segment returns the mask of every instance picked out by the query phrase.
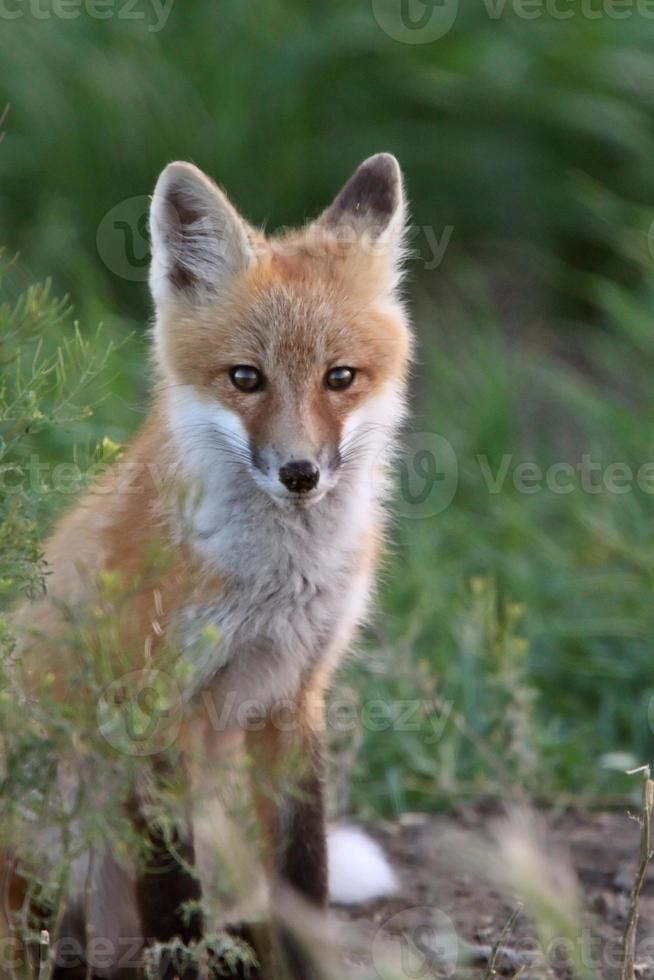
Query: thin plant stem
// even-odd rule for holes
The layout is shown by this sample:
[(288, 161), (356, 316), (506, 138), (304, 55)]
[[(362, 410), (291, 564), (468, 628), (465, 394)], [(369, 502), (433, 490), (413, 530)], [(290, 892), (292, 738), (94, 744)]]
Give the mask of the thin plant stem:
[(496, 975), (495, 970), (496, 963), (499, 952), (502, 946), (508, 937), (522, 909), (522, 905), (518, 904), (511, 914), (492, 949), (484, 976), (483, 980), (491, 980)]
[(46, 980), (50, 975), (50, 933), (46, 928), (40, 931), (39, 946), (39, 955), (38, 980)]
[(652, 815), (654, 808), (654, 783), (650, 778), (650, 766), (644, 766), (639, 769), (633, 770), (628, 774), (642, 772), (643, 776), (642, 804), (640, 852), (639, 863), (635, 880), (630, 897), (630, 906), (624, 935), (623, 944), (620, 980), (635, 980), (635, 959), (636, 937), (639, 914), (639, 899), (652, 853), (651, 848), (651, 831)]

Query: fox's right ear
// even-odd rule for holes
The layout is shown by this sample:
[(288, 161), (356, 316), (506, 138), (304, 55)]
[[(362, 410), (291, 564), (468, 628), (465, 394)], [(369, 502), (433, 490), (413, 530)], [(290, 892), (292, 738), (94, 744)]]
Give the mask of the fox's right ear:
[(215, 183), (191, 163), (176, 162), (168, 165), (160, 176), (154, 192), (150, 215), (150, 226), (152, 257), (150, 273), (150, 287), (156, 303), (218, 295), (232, 277), (246, 270), (254, 259), (248, 226)]

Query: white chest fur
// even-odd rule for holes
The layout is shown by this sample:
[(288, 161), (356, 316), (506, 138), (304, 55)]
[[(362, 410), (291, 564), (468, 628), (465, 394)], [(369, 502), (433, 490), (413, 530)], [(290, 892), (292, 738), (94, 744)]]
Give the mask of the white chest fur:
[[(369, 574), (362, 562), (363, 539), (372, 516), (356, 514), (360, 507), (346, 508), (339, 499), (326, 500), (306, 512), (287, 514), (256, 492), (250, 498), (236, 497), (226, 513), (224, 495), (219, 523), (204, 524), (213, 508), (200, 508), (197, 515), (196, 544), (205, 561), (227, 577), (227, 589), (215, 600), (185, 610), (185, 632), (188, 642), (188, 656), (195, 662), (197, 683), (202, 685), (219, 676), (222, 687), (239, 697), (265, 701), (292, 696), (308, 671), (319, 665), (334, 647), (345, 643), (365, 613), (370, 586)], [(209, 624), (220, 634), (217, 642), (207, 645), (199, 636)]]
[[(223, 415), (217, 420), (215, 407), (209, 420), (195, 401), (178, 402), (170, 425), (180, 447), (184, 436), (183, 468), (193, 489), (185, 510), (184, 535), (206, 566), (228, 583), (215, 600), (185, 608), (181, 623), (187, 656), (194, 666), (194, 690), (210, 685), (238, 704), (247, 699), (266, 703), (293, 696), (309, 671), (341, 651), (366, 612), (371, 582), (369, 563), (365, 558), (366, 539), (382, 517), (370, 474), (356, 473), (341, 481), (326, 497), (307, 509), (284, 508), (257, 487), (247, 469), (223, 454), (206, 452), (209, 441), (201, 437), (206, 426), (219, 424), (223, 432), (232, 419)], [(218, 639), (206, 640), (209, 625)]]
[[(223, 450), (225, 442), (243, 446), (247, 440), (238, 418), (218, 405), (200, 401), (188, 387), (177, 386), (169, 398), (169, 427), (191, 494), (185, 507), (184, 534), (205, 565), (228, 583), (215, 600), (186, 608), (181, 618), (187, 656), (195, 664), (195, 690), (210, 685), (238, 703), (248, 699), (266, 703), (293, 696), (309, 671), (342, 652), (366, 612), (371, 584), (370, 562), (366, 558), (367, 543), (382, 520), (383, 480), (373, 478), (373, 468), (400, 412), (397, 396), (387, 395), (368, 406), (374, 425), (367, 414), (351, 423), (367, 426), (368, 438), (356, 459), (324, 498), (306, 509), (282, 506), (257, 486), (243, 459)], [(219, 638), (208, 643), (202, 640), (210, 625)]]

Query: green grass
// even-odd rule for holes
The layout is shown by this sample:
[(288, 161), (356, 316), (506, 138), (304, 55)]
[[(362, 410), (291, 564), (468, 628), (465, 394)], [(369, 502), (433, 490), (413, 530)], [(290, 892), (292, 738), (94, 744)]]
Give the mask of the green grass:
[[(442, 267), (428, 273), (418, 257), (411, 267), (410, 293), (420, 339), (415, 375), (413, 431), (446, 437), (457, 461), (457, 492), (444, 511), (422, 517), (400, 500), (375, 626), (340, 682), (365, 703), (418, 701), (419, 730), (360, 720), (333, 739), (354, 772), (340, 789), (343, 806), (379, 813), (447, 805), (463, 796), (488, 793), (601, 800), (631, 791), (619, 767), (648, 761), (653, 746), (648, 707), (654, 692), (652, 494), (637, 487), (626, 493), (518, 492), (512, 481), (515, 465), (532, 461), (544, 469), (561, 462), (626, 463), (635, 470), (654, 459), (654, 300), (648, 232), (654, 209), (652, 50), (654, 23), (640, 20), (521, 21), (510, 13), (493, 22), (480, 6), (465, 5), (452, 32), (433, 45), (401, 45), (380, 31), (369, 5), (266, 2), (255, 7), (230, 0), (188, 8), (176, 3), (166, 29), (152, 34), (139, 22), (23, 18), (2, 24), (0, 104), (12, 103), (0, 152), (0, 235), (9, 253), (21, 252), (3, 284), (10, 302), (32, 282), (53, 276), (55, 293), (71, 292), (82, 341), (91, 346), (101, 320), (103, 340), (116, 348), (82, 400), (82, 418), (38, 426), (1, 458), (25, 464), (31, 451), (52, 462), (92, 458), (104, 436), (121, 444), (139, 427), (149, 388), (146, 328), (151, 313), (146, 284), (118, 277), (100, 258), (96, 237), (104, 215), (122, 200), (150, 193), (160, 168), (172, 158), (190, 158), (222, 181), (249, 218), (274, 228), (318, 212), (361, 157), (383, 148), (396, 152), (404, 166), (416, 225), (454, 229)], [(39, 560), (34, 537), (68, 501), (42, 486), (23, 512), (27, 556)], [(72, 317), (48, 318), (45, 354), (75, 334)], [(500, 492), (491, 494), (483, 474), (496, 472), (510, 453), (508, 476)], [(21, 339), (27, 356), (37, 341), (32, 324)]]
[[(436, 458), (439, 467), (457, 466), (456, 489), (450, 504), (441, 511), (438, 482), (419, 517), (400, 493), (380, 599), (380, 610), (360, 652), (339, 681), (336, 699), (350, 686), (361, 708), (342, 732), (334, 725), (335, 749), (353, 766), (353, 777), (342, 786), (340, 803), (361, 812), (394, 813), (409, 808), (443, 807), (462, 797), (490, 794), (551, 800), (567, 798), (603, 800), (632, 790), (619, 769), (648, 760), (651, 749), (650, 700), (654, 695), (654, 661), (652, 655), (654, 557), (649, 543), (654, 516), (654, 465), (643, 490), (634, 481), (627, 492), (611, 492), (601, 483), (613, 463), (627, 464), (634, 473), (654, 459), (654, 341), (645, 328), (648, 308), (630, 309), (631, 335), (622, 328), (626, 298), (614, 291), (604, 332), (587, 334), (581, 368), (575, 351), (554, 335), (508, 336), (479, 282), (484, 279), (468, 268), (459, 281), (469, 297), (466, 310), (448, 300), (440, 310), (417, 303), (422, 342), (415, 369), (416, 395), (410, 443), (418, 449), (436, 433), (446, 438), (455, 455)], [(93, 418), (51, 427), (28, 439), (22, 453), (36, 449), (54, 460), (88, 457), (103, 434), (124, 438), (138, 423), (143, 406), (136, 383), (131, 409), (118, 425), (129, 379), (119, 379), (120, 363), (143, 365), (142, 343), (133, 336), (110, 359), (94, 389), (102, 397)], [(513, 482), (517, 466), (534, 461), (545, 474), (552, 464), (578, 464), (587, 453), (594, 464), (588, 493), (578, 472), (561, 474), (574, 489), (560, 494), (545, 485), (528, 494)], [(33, 505), (48, 516), (70, 501), (45, 494)], [(420, 475), (411, 473), (411, 492), (422, 488)], [(621, 329), (621, 345), (605, 339)], [(405, 460), (410, 470), (417, 458), (410, 452)]]
[(150, 309), (141, 284), (119, 279), (99, 261), (95, 236), (104, 215), (120, 201), (151, 192), (158, 173), (171, 158), (191, 159), (225, 184), (248, 218), (271, 227), (298, 222), (322, 208), (358, 161), (381, 148), (395, 152), (404, 165), (416, 224), (441, 231), (453, 225), (453, 246), (478, 251), (508, 241), (522, 251), (547, 288), (547, 305), (594, 304), (587, 277), (599, 272), (633, 285), (642, 282), (642, 270), (634, 259), (632, 229), (648, 226), (654, 199), (651, 60), (654, 43), (654, 21), (640, 17), (523, 20), (508, 11), (498, 19), (490, 18), (483, 3), (462, 4), (454, 29), (434, 44), (400, 44), (381, 29), (373, 13), (392, 0), (358, 4), (337, 0), (326, 6), (307, 0), (266, 0), (255, 7), (229, 0), (190, 8), (176, 2), (164, 30), (150, 32), (147, 20), (23, 18), (2, 22), (0, 104), (11, 103), (0, 161), (0, 225), (4, 244), (21, 255), (33, 275), (52, 275), (61, 288), (72, 291), (80, 316), (93, 320), (119, 317), (141, 326)]
[[(436, 698), (436, 708), (424, 710), (420, 731), (380, 733), (363, 729), (351, 789), (356, 805), (391, 812), (447, 804), (460, 795), (489, 793), (550, 800), (563, 796), (601, 799), (628, 791), (628, 779), (618, 770), (650, 759), (653, 741), (650, 708), (654, 687), (652, 651), (654, 560), (650, 542), (654, 516), (653, 484), (641, 470), (642, 489), (634, 477), (654, 456), (653, 338), (644, 328), (617, 344), (591, 333), (585, 340), (583, 369), (562, 343), (509, 337), (489, 307), (482, 303), (476, 316), (450, 310), (447, 330), (440, 330), (417, 370), (424, 382), (413, 425), (417, 430), (442, 433), (453, 447), (458, 465), (458, 485), (451, 505), (431, 518), (400, 519), (384, 583), (378, 629), (370, 641), (371, 661), (362, 656), (353, 674), (365, 698)], [(558, 473), (572, 492), (560, 493), (540, 481), (513, 484), (517, 466), (534, 461), (544, 474), (556, 463), (577, 467), (587, 454), (594, 468), (584, 480), (578, 470)], [(499, 475), (503, 459), (510, 461), (501, 490), (489, 489), (488, 480)], [(433, 724), (449, 712), (442, 734), (434, 743)], [(627, 471), (606, 469), (613, 463), (626, 464), (635, 475), (630, 482)], [(648, 322), (646, 307), (639, 314), (641, 328)], [(607, 322), (607, 329), (620, 329), (620, 322)]]

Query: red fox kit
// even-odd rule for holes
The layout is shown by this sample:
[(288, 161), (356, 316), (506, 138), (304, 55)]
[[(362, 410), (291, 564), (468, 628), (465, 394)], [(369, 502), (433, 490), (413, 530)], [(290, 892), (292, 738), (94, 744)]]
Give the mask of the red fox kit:
[[(187, 907), (215, 887), (221, 871), (210, 858), (211, 838), (221, 832), (206, 806), (196, 813), (194, 800), (211, 795), (222, 756), (242, 752), (253, 761), (250, 775), (263, 837), (269, 907), (286, 891), (319, 908), (327, 902), (329, 873), (324, 812), (324, 694), (334, 670), (366, 614), (383, 538), (384, 460), (405, 413), (405, 382), (412, 341), (399, 292), (405, 212), (400, 170), (394, 157), (381, 153), (364, 162), (318, 220), (299, 231), (268, 238), (248, 225), (211, 180), (187, 162), (168, 165), (157, 182), (151, 209), (152, 260), (150, 281), (156, 309), (154, 352), (159, 382), (150, 418), (127, 452), (125, 474), (109, 494), (100, 486), (63, 520), (45, 548), (51, 573), (47, 598), (23, 610), (22, 618), (41, 639), (24, 640), (19, 651), (24, 683), (48, 673), (63, 698), (75, 669), (52, 639), (62, 634), (61, 605), (90, 598), (100, 576), (113, 573), (133, 585), (118, 627), (126, 647), (144, 652), (152, 664), (162, 643), (172, 643), (189, 668), (183, 698), (183, 717), (175, 747), (148, 761), (151, 773), (184, 772), (188, 788), (186, 817), (170, 836), (148, 818), (147, 793), (137, 785), (130, 803), (132, 820), (148, 837), (147, 856), (130, 869), (118, 855), (103, 854), (74, 874), (61, 927), (115, 940), (124, 934), (144, 942), (198, 941), (209, 924)], [(386, 881), (383, 868), (372, 869), (370, 882), (353, 882), (352, 899), (371, 897)], [(153, 541), (163, 541), (172, 560), (154, 577), (146, 565)], [(292, 976), (311, 976), (288, 936), (284, 941)], [(257, 704), (258, 724), (243, 725), (243, 706)], [(110, 977), (120, 969), (115, 962), (92, 971)], [(348, 888), (334, 880), (335, 894), (348, 901)], [(297, 778), (292, 792), (283, 777), (290, 769)], [(345, 862), (334, 857), (332, 874)]]

